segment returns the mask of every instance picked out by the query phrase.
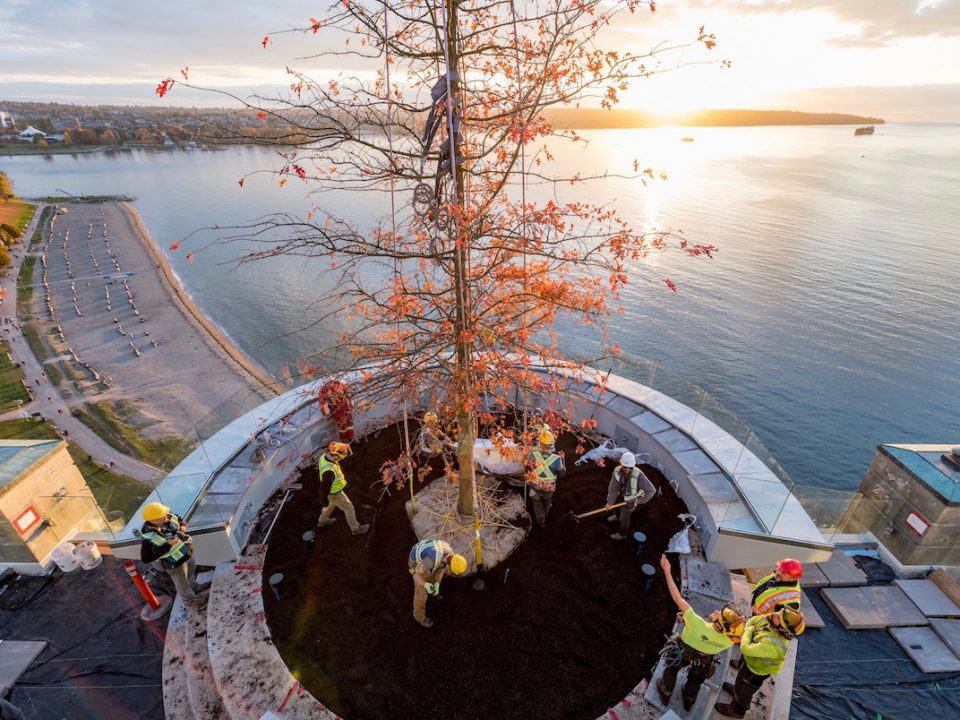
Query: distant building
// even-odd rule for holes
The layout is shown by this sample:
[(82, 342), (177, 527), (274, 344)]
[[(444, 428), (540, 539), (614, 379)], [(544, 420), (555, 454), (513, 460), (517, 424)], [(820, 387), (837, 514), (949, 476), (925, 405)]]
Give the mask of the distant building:
[(62, 542), (75, 537), (78, 533), (102, 531), (104, 523), (93, 495), (69, 454), (66, 441), (54, 440), (0, 440), (0, 572), (8, 568), (22, 574), (46, 574), (53, 564), (53, 551)]
[(4, 111), (0, 110), (0, 141), (7, 141), (16, 139), (17, 135), (16, 124), (14, 117), (10, 114)]
[(18, 139), (22, 141), (32, 142), (39, 138), (45, 138), (47, 134), (32, 126), (28, 126), (27, 128), (17, 134)]

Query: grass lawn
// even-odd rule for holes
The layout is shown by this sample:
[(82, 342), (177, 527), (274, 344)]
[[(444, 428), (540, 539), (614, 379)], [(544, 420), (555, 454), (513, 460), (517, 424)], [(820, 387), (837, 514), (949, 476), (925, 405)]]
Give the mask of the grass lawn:
[(24, 324), (22, 327), (22, 333), (25, 340), (36, 358), (41, 364), (50, 358), (51, 354), (46, 344), (41, 336), (41, 332), (35, 325)]
[(132, 415), (136, 413), (136, 408), (131, 404), (124, 402), (97, 401), (85, 404), (82, 408), (73, 408), (72, 413), (106, 442), (119, 451), (163, 470), (171, 470), (195, 447), (195, 443), (186, 438), (172, 436), (155, 439), (144, 438), (139, 435), (136, 428), (131, 422)]
[(22, 233), (33, 216), (36, 207), (33, 203), (17, 200), (9, 200), (7, 201), (0, 201), (0, 223), (6, 223), (18, 228)]
[(30, 246), (38, 244), (42, 241), (44, 228), (49, 219), (50, 215), (52, 212), (52, 207), (46, 206), (43, 210), (39, 221), (35, 229), (32, 237), (30, 241)]
[(28, 303), (32, 301), (33, 293), (33, 273), (37, 258), (31, 255), (24, 258), (20, 270), (17, 281), (17, 301), (21, 303)]
[[(148, 486), (135, 481), (128, 477), (112, 473), (100, 467), (88, 459), (88, 454), (81, 448), (72, 442), (68, 442), (68, 449), (76, 465), (88, 484), (105, 516), (111, 521), (122, 519), (126, 521), (140, 505), (150, 490)], [(19, 419), (0, 422), (0, 437), (7, 439), (59, 439), (50, 423)]]
[(0, 412), (8, 411), (17, 407), (17, 400), (28, 402), (29, 396), (21, 381), (24, 377), (22, 370), (11, 363), (8, 357), (9, 346), (7, 342), (0, 340)]

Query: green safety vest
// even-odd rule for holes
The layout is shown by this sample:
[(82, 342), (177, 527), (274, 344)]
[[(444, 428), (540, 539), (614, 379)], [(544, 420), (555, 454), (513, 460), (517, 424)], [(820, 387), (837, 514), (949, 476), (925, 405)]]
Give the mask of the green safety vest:
[(631, 469), (627, 486), (624, 490), (623, 496), (625, 502), (631, 501), (643, 495), (643, 491), (639, 489), (639, 484), (638, 482), (641, 472), (639, 468), (635, 467)]
[(343, 490), (347, 483), (339, 464), (327, 458), (326, 454), (322, 455), (318, 464), (318, 469), (321, 480), (324, 472), (331, 471), (335, 474), (329, 493), (335, 494)]
[(772, 586), (757, 594), (756, 589), (773, 579), (775, 574), (771, 574), (761, 579), (755, 586), (753, 599), (753, 615), (765, 615), (786, 606), (799, 610), (801, 602), (801, 594), (799, 581), (774, 582)]
[(549, 485), (555, 487), (557, 477), (551, 468), (554, 462), (560, 459), (558, 455), (552, 453), (545, 458), (539, 450), (536, 450), (531, 453), (535, 463), (534, 470), (537, 484)]
[[(158, 559), (164, 561), (173, 566), (179, 565), (182, 558), (189, 553), (189, 547), (184, 541), (178, 538), (178, 542), (172, 546), (168, 545), (168, 539), (155, 530), (148, 530), (141, 533), (142, 539), (148, 541), (156, 547), (167, 545), (170, 549)], [(169, 523), (175, 525), (178, 529), (181, 522), (179, 517), (171, 513)]]
[[(764, 629), (754, 632), (752, 643), (762, 642), (776, 648), (778, 657), (773, 658), (750, 656), (748, 649), (741, 646), (743, 657), (748, 668), (756, 675), (773, 675), (779, 673), (786, 659), (788, 651), (788, 641), (776, 631)], [(763, 627), (769, 627), (765, 622)]]

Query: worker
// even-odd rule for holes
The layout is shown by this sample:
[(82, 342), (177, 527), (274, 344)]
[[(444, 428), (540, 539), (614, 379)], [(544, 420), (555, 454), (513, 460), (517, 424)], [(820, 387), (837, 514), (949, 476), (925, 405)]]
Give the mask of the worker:
[(619, 522), (618, 530), (609, 537), (620, 542), (628, 536), (631, 516), (637, 507), (651, 501), (657, 493), (656, 488), (646, 475), (637, 467), (635, 454), (625, 451), (621, 456), (618, 467), (614, 469), (609, 482), (605, 509), (609, 510), (619, 503), (623, 503), (617, 514), (608, 516), (608, 522)]
[(794, 559), (789, 558), (778, 561), (775, 572), (760, 579), (754, 587), (751, 595), (752, 615), (765, 615), (788, 606), (795, 610), (800, 610), (801, 604), (801, 598), (800, 579), (803, 573), (803, 567), (801, 562)]
[(769, 676), (779, 673), (787, 656), (790, 640), (802, 634), (805, 628), (803, 614), (789, 606), (767, 615), (756, 616), (748, 620), (743, 632), (740, 645), (743, 660), (734, 683), (725, 682), (722, 688), (733, 696), (730, 703), (716, 703), (715, 710), (726, 717), (743, 718), (751, 703), (753, 696)]
[(664, 573), (669, 593), (680, 611), (684, 625), (682, 632), (671, 637), (660, 653), (664, 657), (665, 665), (662, 677), (656, 683), (657, 692), (664, 706), (668, 705), (676, 683), (678, 673), (684, 666), (689, 668), (686, 681), (682, 690), (682, 698), (684, 709), (689, 712), (695, 702), (703, 682), (714, 674), (717, 656), (738, 641), (744, 626), (744, 618), (733, 605), (727, 604), (719, 611), (712, 612), (707, 620), (699, 616), (682, 596), (672, 576), (670, 561), (661, 554), (660, 565)]
[(413, 578), (414, 586), (413, 617), (422, 627), (430, 628), (434, 625), (433, 621), (426, 617), (426, 603), (428, 595), (438, 596), (441, 581), (448, 567), (455, 575), (462, 575), (467, 570), (467, 561), (463, 555), (456, 554), (447, 542), (434, 539), (424, 539), (413, 546), (409, 554), (408, 568)]
[(549, 428), (544, 426), (539, 433), (538, 442), (538, 448), (530, 454), (532, 469), (528, 472), (526, 482), (531, 486), (530, 495), (536, 523), (541, 528), (545, 527), (546, 518), (550, 510), (557, 480), (565, 475), (565, 466), (562, 456), (556, 453), (554, 447), (555, 437)]
[(209, 583), (196, 584), (196, 566), (193, 556), (192, 538), (187, 534), (187, 524), (175, 514), (171, 513), (169, 507), (159, 502), (150, 502), (144, 506), (141, 513), (144, 520), (141, 530), (141, 560), (146, 563), (159, 563), (160, 567), (171, 577), (178, 594), (186, 600), (195, 600), (198, 594), (209, 587)]
[(440, 456), (448, 449), (452, 448), (454, 444), (439, 426), (438, 417), (435, 412), (429, 411), (424, 414), (419, 437), (417, 443), (417, 448), (420, 454), (428, 459)]
[(329, 444), (327, 452), (322, 455), (318, 464), (318, 471), (320, 478), (320, 498), (322, 510), (317, 522), (318, 526), (323, 527), (333, 524), (336, 519), (330, 517), (335, 507), (340, 509), (345, 516), (351, 531), (354, 535), (360, 535), (368, 532), (370, 528), (369, 524), (358, 524), (354, 506), (344, 491), (347, 483), (339, 463), (344, 459), (352, 455), (352, 450), (347, 443), (335, 441)]

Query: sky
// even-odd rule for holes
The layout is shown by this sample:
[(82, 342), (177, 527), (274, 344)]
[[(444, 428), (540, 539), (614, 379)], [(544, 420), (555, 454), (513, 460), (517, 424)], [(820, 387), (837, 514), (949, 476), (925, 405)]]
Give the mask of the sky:
[[(750, 108), (852, 113), (880, 117), (893, 122), (960, 122), (960, 0), (657, 0), (657, 13), (641, 12), (619, 19), (609, 40), (638, 53), (661, 41), (680, 42), (694, 38), (701, 24), (718, 39), (709, 59), (730, 61), (730, 67), (696, 63), (706, 57), (702, 49), (690, 49), (680, 59), (684, 66), (657, 78), (637, 83), (622, 97), (622, 106), (669, 113), (705, 108)], [(192, 81), (245, 93), (288, 85), (285, 66), (308, 70), (313, 78), (334, 77), (342, 67), (318, 67), (305, 57), (316, 51), (320, 36), (285, 34), (267, 48), (260, 47), (265, 33), (306, 25), (308, 18), (321, 16), (330, 3), (287, 0), (281, 3), (168, 0), (0, 0), (0, 100), (53, 101), (86, 104), (144, 104), (221, 105), (217, 97), (183, 92), (162, 101), (153, 93), (158, 81), (189, 65)]]

